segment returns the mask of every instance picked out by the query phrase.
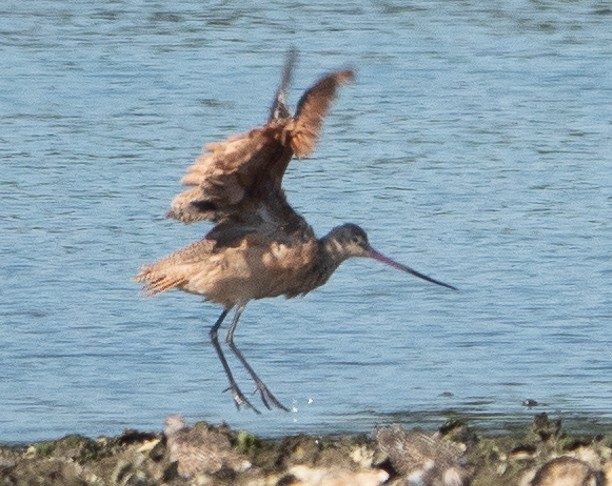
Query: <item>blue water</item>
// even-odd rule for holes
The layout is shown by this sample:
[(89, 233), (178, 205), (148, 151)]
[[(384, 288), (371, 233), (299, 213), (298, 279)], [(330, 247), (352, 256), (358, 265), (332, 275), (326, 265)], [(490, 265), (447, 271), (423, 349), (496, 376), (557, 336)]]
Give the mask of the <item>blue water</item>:
[[(612, 9), (608, 2), (359, 1), (334, 7), (326, 2), (178, 2), (5, 2), (0, 20), (0, 335), (0, 442), (37, 440), (74, 432), (92, 436), (117, 433), (127, 427), (159, 431), (167, 413), (182, 413), (189, 420), (227, 421), (233, 427), (268, 436), (300, 432), (367, 431), (376, 423), (391, 421), (437, 425), (452, 411), (499, 428), (540, 411), (598, 423), (612, 421), (612, 28)], [(249, 304), (236, 334), (236, 342), (279, 399), (295, 409), (293, 413), (236, 411), (207, 333), (221, 309), (179, 291), (146, 301), (130, 280), (140, 267), (204, 235), (209, 225), (186, 226), (163, 218), (183, 172), (205, 144), (251, 128), (264, 121), (289, 45), (301, 49), (291, 103), (323, 72), (349, 65), (357, 70), (356, 84), (342, 89), (313, 158), (291, 165), (285, 180), (288, 198), (321, 235), (345, 220), (363, 225), (377, 250), (460, 288), (460, 293), (431, 285), (371, 261), (347, 261), (326, 286), (302, 299), (260, 301)], [(246, 374), (232, 361), (245, 392), (251, 389)], [(527, 397), (543, 404), (532, 411), (520, 405)]]

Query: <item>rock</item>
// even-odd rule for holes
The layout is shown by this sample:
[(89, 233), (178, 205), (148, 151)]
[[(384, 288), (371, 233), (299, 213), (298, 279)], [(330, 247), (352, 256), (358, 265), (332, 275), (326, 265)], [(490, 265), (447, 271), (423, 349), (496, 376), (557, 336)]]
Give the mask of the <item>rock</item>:
[(306, 486), (377, 486), (383, 483), (389, 478), (389, 474), (385, 471), (381, 469), (362, 469), (358, 471), (336, 468), (315, 468), (302, 465), (296, 465), (289, 468), (288, 472), (300, 481), (295, 485)]
[(571, 457), (563, 456), (549, 461), (536, 471), (534, 476), (528, 484), (530, 486), (596, 486), (603, 483), (599, 482), (603, 479), (603, 473), (594, 470), (585, 462)]
[[(374, 436), (351, 434), (314, 436), (305, 434), (264, 440), (246, 432), (237, 433), (224, 425), (214, 427), (201, 422), (189, 428), (182, 418), (176, 417), (166, 423), (166, 434), (129, 431), (115, 437), (101, 437), (94, 440), (74, 435), (53, 441), (16, 445), (0, 445), (0, 486), (42, 485), (49, 486), (299, 486), (379, 486), (451, 486), (472, 484), (478, 486), (564, 486), (568, 484), (612, 486), (612, 426), (599, 424), (590, 434), (570, 434), (561, 429), (559, 419), (551, 420), (540, 414), (534, 423), (512, 428), (513, 432), (477, 435), (464, 420), (455, 418), (445, 423), (435, 435), (416, 430), (407, 431), (398, 426), (376, 429)], [(191, 470), (185, 468), (191, 455), (197, 465)]]

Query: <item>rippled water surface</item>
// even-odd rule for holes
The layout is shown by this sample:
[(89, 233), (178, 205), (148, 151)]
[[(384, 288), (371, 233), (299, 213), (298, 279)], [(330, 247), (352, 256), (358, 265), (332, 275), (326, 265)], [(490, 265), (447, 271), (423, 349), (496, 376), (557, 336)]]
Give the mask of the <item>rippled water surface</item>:
[[(0, 334), (0, 442), (34, 440), (75, 432), (91, 435), (119, 433), (125, 426), (159, 431), (165, 415), (179, 412), (191, 420), (223, 421), (268, 436), (298, 432), (367, 431), (373, 424), (393, 420), (437, 424), (451, 411), (486, 419), (495, 427), (534, 414), (520, 404), (528, 397), (543, 404), (538, 410), (596, 421), (612, 421), (612, 161), (612, 10), (608, 2), (360, 1), (335, 7), (325, 2), (180, 2), (6, 2), (0, 20), (0, 200)], [(146, 301), (130, 280), (140, 266), (203, 236), (209, 225), (186, 226), (163, 218), (182, 174), (204, 144), (256, 126), (265, 119), (288, 46), (301, 49), (291, 102), (323, 72), (349, 65), (357, 69), (357, 83), (342, 89), (313, 158), (290, 166), (285, 182), (289, 199), (321, 235), (345, 220), (363, 225), (378, 250), (460, 288), (457, 293), (412, 278), (371, 261), (347, 261), (326, 286), (302, 299), (260, 301), (249, 304), (236, 334), (237, 343), (277, 396), (296, 410), (292, 413), (235, 411), (207, 332), (222, 309), (179, 291)], [(249, 378), (232, 362), (246, 392)]]

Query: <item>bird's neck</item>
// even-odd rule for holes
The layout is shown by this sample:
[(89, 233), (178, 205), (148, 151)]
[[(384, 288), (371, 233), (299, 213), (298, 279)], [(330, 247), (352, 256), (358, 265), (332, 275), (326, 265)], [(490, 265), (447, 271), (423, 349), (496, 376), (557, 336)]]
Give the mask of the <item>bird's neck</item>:
[[(337, 241), (327, 235), (317, 240), (316, 257), (311, 260), (309, 266), (305, 271), (303, 278), (296, 282), (296, 289), (286, 295), (292, 295), (305, 294), (325, 284), (341, 263), (347, 258)], [(312, 238), (308, 240), (312, 243)]]
[(349, 256), (344, 247), (334, 238), (330, 237), (330, 233), (319, 240), (320, 263), (329, 273), (328, 278)]
[(334, 239), (330, 238), (327, 234), (326, 236), (320, 239), (319, 242), (323, 258), (331, 265), (337, 268), (347, 257), (341, 245)]

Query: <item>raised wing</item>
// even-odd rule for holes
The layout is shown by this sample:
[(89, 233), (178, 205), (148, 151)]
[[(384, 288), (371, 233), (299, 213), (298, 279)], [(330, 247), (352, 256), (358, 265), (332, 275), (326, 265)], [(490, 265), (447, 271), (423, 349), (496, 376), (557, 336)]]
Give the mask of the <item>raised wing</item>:
[(291, 146), (297, 158), (305, 157), (311, 154), (318, 140), (323, 120), (336, 94), (338, 86), (350, 83), (354, 78), (353, 70), (344, 70), (336, 72), (321, 79), (304, 93), (298, 104), (294, 121), (287, 127), (288, 137), (291, 142)]
[[(293, 226), (303, 222), (287, 203), (281, 187), (285, 170), (294, 153), (299, 157), (309, 155), (317, 142), (324, 117), (339, 86), (351, 80), (354, 74), (349, 70), (336, 72), (322, 78), (303, 95), (298, 105), (298, 110), (295, 118), (273, 118), (265, 125), (247, 133), (229, 138), (223, 142), (207, 145), (204, 153), (188, 170), (182, 181), (183, 185), (196, 186), (180, 194), (173, 200), (168, 216), (186, 223), (205, 220), (226, 224), (240, 224), (254, 226), (267, 224), (276, 227), (289, 224)], [(272, 115), (283, 113), (284, 101), (284, 87), (290, 78), (293, 60), (289, 59), (277, 99)]]
[(292, 155), (291, 151), (278, 141), (278, 132), (286, 122), (282, 120), (275, 120), (266, 125), (239, 136), (232, 137), (221, 143), (207, 145), (204, 153), (187, 171), (181, 181), (184, 185), (196, 186), (181, 193), (172, 201), (171, 208), (167, 216), (188, 223), (205, 220), (220, 222), (231, 220), (242, 214), (241, 220), (253, 209), (265, 181), (270, 178), (269, 172), (278, 172), (282, 174)]
[(295, 48), (291, 48), (287, 54), (281, 82), (277, 90), (273, 104), (270, 110), (269, 121), (281, 118), (291, 118), (291, 112), (286, 102), (286, 92), (293, 78), (293, 73), (297, 58), (297, 51)]

